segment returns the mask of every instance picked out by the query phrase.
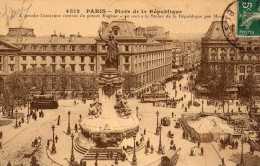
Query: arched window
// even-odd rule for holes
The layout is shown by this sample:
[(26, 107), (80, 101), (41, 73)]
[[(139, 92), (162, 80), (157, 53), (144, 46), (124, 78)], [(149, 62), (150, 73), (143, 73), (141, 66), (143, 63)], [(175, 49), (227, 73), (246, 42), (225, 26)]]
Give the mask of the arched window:
[(226, 49), (225, 48), (221, 48), (220, 50), (220, 54), (221, 60), (225, 60), (226, 58)]
[(113, 26), (112, 29), (113, 34), (116, 36), (119, 34), (119, 29), (121, 29), (117, 26)]
[(235, 57), (235, 49), (231, 48), (233, 49), (230, 49), (230, 60), (233, 61), (234, 61)]
[(212, 48), (211, 51), (211, 60), (216, 60), (217, 52), (218, 51), (214, 48)]

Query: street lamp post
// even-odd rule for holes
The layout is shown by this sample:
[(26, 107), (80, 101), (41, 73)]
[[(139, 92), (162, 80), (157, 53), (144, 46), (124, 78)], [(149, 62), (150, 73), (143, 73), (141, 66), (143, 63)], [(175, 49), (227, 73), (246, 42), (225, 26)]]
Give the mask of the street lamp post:
[(244, 141), (242, 137), (241, 142), (241, 147), (242, 145), (241, 154), (240, 166), (244, 166), (243, 155), (243, 147)]
[(28, 99), (28, 115), (27, 113), (28, 117), (30, 113), (30, 99)]
[(70, 163), (74, 163), (75, 161), (74, 153), (73, 149), (74, 145), (73, 147), (74, 136), (72, 132), (71, 136), (72, 140), (72, 147), (71, 152)]
[(135, 143), (136, 136), (136, 132), (133, 137), (134, 141), (134, 148), (132, 162), (132, 166), (137, 166), (137, 160), (135, 147), (136, 141)]
[(68, 115), (68, 122), (67, 135), (70, 135), (71, 134), (70, 121), (70, 116), (71, 112), (69, 110)]
[(157, 122), (156, 131), (156, 135), (160, 134), (159, 133), (159, 131), (158, 120), (159, 112), (158, 109), (156, 113), (157, 117)]
[(204, 102), (202, 98), (202, 114), (204, 112), (203, 107)]
[(15, 128), (18, 128), (17, 116), (18, 112), (17, 110), (15, 111), (16, 115), (16, 121)]
[(138, 109), (139, 109), (137, 105), (136, 108), (136, 115), (138, 119)]
[(158, 150), (158, 154), (162, 154), (163, 153), (162, 149), (161, 138), (161, 132), (162, 128), (160, 124), (159, 129), (160, 133), (159, 142)]
[(228, 111), (227, 109), (229, 115), (229, 98), (227, 101), (228, 107)]
[(244, 130), (243, 129), (244, 125), (244, 121), (243, 120), (242, 133), (241, 146), (242, 146), (241, 151), (241, 155), (240, 166), (244, 166), (243, 155), (243, 151), (244, 137)]
[(53, 137), (53, 142), (51, 151), (52, 153), (56, 153), (56, 149), (55, 145), (54, 134), (55, 127), (56, 126), (52, 125)]

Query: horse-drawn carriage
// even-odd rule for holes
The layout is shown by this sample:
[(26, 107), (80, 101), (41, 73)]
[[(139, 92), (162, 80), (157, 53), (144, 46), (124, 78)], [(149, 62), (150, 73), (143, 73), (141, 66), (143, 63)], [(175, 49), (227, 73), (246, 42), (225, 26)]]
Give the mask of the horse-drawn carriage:
[(171, 117), (166, 116), (168, 117), (164, 117), (162, 120), (162, 125), (165, 126), (170, 126), (171, 123), (170, 118)]

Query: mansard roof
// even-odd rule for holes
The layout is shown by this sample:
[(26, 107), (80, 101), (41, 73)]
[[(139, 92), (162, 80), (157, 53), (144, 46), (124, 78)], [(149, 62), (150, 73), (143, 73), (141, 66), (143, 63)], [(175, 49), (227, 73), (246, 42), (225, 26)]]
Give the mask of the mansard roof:
[(205, 40), (223, 40), (221, 41), (225, 40), (225, 41), (227, 40), (224, 34), (225, 31), (226, 36), (228, 33), (229, 35), (228, 39), (229, 38), (231, 40), (236, 40), (236, 38), (235, 34), (232, 30), (230, 26), (226, 21), (224, 23), (223, 21), (224, 31), (223, 33), (222, 24), (222, 22), (220, 21), (213, 21), (211, 25), (203, 38)]

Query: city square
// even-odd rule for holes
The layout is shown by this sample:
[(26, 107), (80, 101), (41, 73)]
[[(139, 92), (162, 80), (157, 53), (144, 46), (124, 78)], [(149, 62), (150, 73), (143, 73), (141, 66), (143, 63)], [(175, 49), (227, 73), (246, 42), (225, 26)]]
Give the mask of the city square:
[[(25, 151), (31, 149), (31, 142), (33, 142), (36, 137), (41, 137), (41, 144), (39, 148), (36, 152), (36, 155), (40, 165), (65, 165), (69, 164), (71, 155), (71, 146), (69, 143), (71, 140), (71, 135), (67, 135), (68, 121), (68, 112), (71, 111), (70, 121), (71, 133), (75, 134), (75, 138), (79, 137), (80, 131), (76, 132), (74, 126), (79, 123), (81, 114), (83, 119), (87, 114), (87, 110), (88, 104), (92, 101), (88, 101), (84, 104), (82, 101), (76, 100), (76, 106), (73, 100), (61, 100), (59, 103), (60, 107), (56, 110), (44, 110), (45, 116), (36, 120), (30, 119), (29, 124), (25, 121), (19, 129), (14, 129), (15, 122), (3, 128), (3, 132), (2, 145), (4, 149), (1, 149), (1, 158), (2, 164), (7, 164), (8, 160), (12, 160), (14, 164), (19, 163), (26, 165), (30, 162), (30, 159), (23, 157)], [(140, 117), (140, 129), (139, 133), (143, 133), (146, 129), (145, 140), (149, 139), (150, 137), (151, 143), (155, 148), (154, 153), (149, 152), (145, 155), (145, 148), (143, 147), (136, 152), (137, 160), (138, 165), (149, 165), (160, 160), (162, 154), (157, 154), (159, 141), (159, 136), (155, 134), (156, 128), (156, 111), (159, 111), (159, 119), (166, 116), (170, 117), (171, 121), (171, 125), (166, 127), (162, 127), (162, 144), (165, 148), (166, 152), (170, 147), (171, 138), (166, 135), (170, 129), (174, 134), (173, 140), (177, 148), (180, 149), (180, 155), (177, 164), (181, 166), (186, 165), (192, 165), (192, 163), (197, 162), (203, 165), (207, 165), (207, 161), (217, 164), (221, 164), (221, 158), (225, 157), (226, 161), (226, 165), (236, 165), (235, 162), (240, 162), (241, 146), (241, 141), (237, 149), (232, 149), (228, 147), (225, 150), (221, 149), (219, 143), (215, 142), (209, 143), (201, 143), (200, 146), (204, 148), (204, 155), (200, 156), (200, 150), (197, 146), (197, 142), (192, 142), (182, 138), (183, 129), (179, 128), (174, 128), (175, 124), (184, 112), (185, 111), (182, 107), (182, 102), (185, 106), (191, 100), (189, 91), (181, 91), (177, 90), (177, 98), (186, 95), (186, 98), (174, 108), (158, 107), (154, 106), (150, 103), (140, 103), (140, 100), (130, 99), (128, 101), (131, 108), (136, 115), (136, 106), (138, 106), (138, 117)], [(58, 135), (58, 140), (56, 144), (56, 154), (51, 154), (51, 144), (47, 149), (47, 140), (52, 140), (52, 125), (55, 125), (55, 136)], [(115, 160), (98, 160), (98, 165), (115, 165)], [(118, 161), (118, 165), (131, 165), (132, 161), (132, 154), (128, 154), (126, 162)], [(203, 107), (197, 107), (193, 106), (188, 109), (188, 113), (200, 113), (202, 108)], [(215, 107), (204, 105), (204, 112), (210, 113), (214, 113)], [(184, 74), (184, 78), (176, 84), (181, 84), (186, 87), (188, 74)], [(75, 160), (79, 162), (83, 155), (74, 150)], [(166, 90), (173, 96), (172, 84), (168, 83), (166, 86)], [(244, 150), (245, 156), (249, 151), (249, 145), (244, 143)], [(234, 105), (230, 105), (230, 109), (234, 109), (234, 112), (238, 112), (238, 108)], [(27, 114), (27, 108), (25, 108), (18, 113), (25, 115)], [(194, 156), (190, 156), (191, 147), (196, 149)], [(86, 161), (88, 165), (94, 165), (95, 160)], [(199, 102), (206, 101), (205, 99), (199, 99), (195, 98), (194, 100)], [(57, 126), (57, 121), (60, 114), (60, 124)], [(242, 112), (245, 112), (246, 108), (245, 107), (241, 107)], [(259, 152), (255, 152), (255, 156), (259, 156)], [(134, 140), (129, 139), (130, 145)], [(221, 113), (221, 109), (216, 111)], [(233, 155), (240, 156), (235, 158)], [(172, 111), (174, 115), (172, 119)]]
[[(126, 2), (109, 3), (112, 7), (106, 8), (107, 4), (90, 2), (87, 10), (80, 7), (62, 9), (50, 7), (53, 11), (37, 11), (49, 2), (40, 2), (34, 6), (27, 1), (23, 1), (21, 9), (6, 8), (1, 18), (5, 17), (6, 25), (0, 35), (0, 166), (114, 166), (260, 166), (260, 36), (245, 36), (237, 34), (239, 29), (247, 29), (257, 25), (254, 20), (255, 12), (241, 16), (238, 11), (248, 7), (242, 1), (226, 2), (215, 2), (220, 6), (216, 8), (217, 13), (208, 10), (212, 2), (206, 2), (192, 13), (178, 9), (168, 9), (168, 5), (179, 4), (183, 9), (191, 8), (197, 4), (183, 4), (179, 2), (160, 2), (161, 8), (154, 7), (155, 3)], [(228, 15), (234, 16), (233, 9), (241, 20), (237, 21), (234, 17), (223, 17)], [(19, 26), (9, 24), (19, 17)], [(137, 6), (136, 10), (121, 7), (130, 5)], [(77, 6), (87, 5), (82, 0)], [(66, 21), (59, 25), (61, 17)], [(42, 19), (36, 25), (35, 19)], [(256, 27), (251, 28), (252, 31), (258, 31)], [(260, 6), (254, 0), (252, 4)], [(235, 10), (235, 5), (241, 5)], [(214, 15), (224, 15), (218, 18)], [(171, 17), (175, 21), (168, 21)]]

